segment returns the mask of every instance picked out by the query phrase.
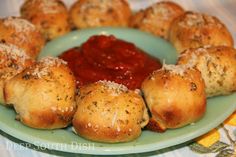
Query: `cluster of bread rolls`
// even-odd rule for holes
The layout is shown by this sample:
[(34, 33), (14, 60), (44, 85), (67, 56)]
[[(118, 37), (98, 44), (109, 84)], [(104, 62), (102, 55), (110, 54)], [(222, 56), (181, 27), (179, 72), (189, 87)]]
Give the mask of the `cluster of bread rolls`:
[(77, 28), (75, 29), (80, 29), (92, 27), (109, 26), (128, 26), (129, 20), (132, 13), (129, 5), (126, 0), (111, 0), (107, 1), (101, 0), (77, 0), (68, 10), (62, 0), (26, 0), (23, 4), (20, 10), (21, 16), (25, 19), (29, 20), (31, 22), (41, 31), (44, 36), (46, 40), (51, 40), (67, 33), (72, 29)]
[(234, 42), (231, 34), (226, 26), (217, 17), (197, 12), (185, 11), (179, 5), (172, 2), (167, 2), (158, 2), (147, 8), (139, 11), (133, 15), (130, 21), (130, 26), (136, 28), (146, 31), (170, 41), (176, 49), (179, 56), (178, 63), (179, 65), (190, 64), (201, 72), (203, 78), (206, 86), (205, 90), (206, 90), (207, 97), (229, 94), (236, 90), (234, 77), (236, 76), (235, 69), (235, 50), (233, 47)]
[(162, 132), (169, 128), (177, 128), (194, 122), (203, 117), (206, 107), (206, 98), (214, 96), (231, 94), (231, 93), (236, 91), (236, 51), (234, 48), (225, 46), (207, 46), (203, 47), (186, 49), (179, 57), (176, 65), (163, 65), (162, 69), (153, 72), (142, 84), (142, 90), (149, 109), (151, 114), (150, 120), (147, 126), (148, 129), (155, 131)]
[[(131, 141), (140, 136), (142, 128), (146, 127), (150, 130), (162, 132), (168, 129), (178, 128), (195, 122), (204, 116), (206, 108), (206, 97), (229, 94), (236, 90), (236, 51), (233, 47), (233, 38), (224, 24), (217, 18), (209, 15), (193, 12), (187, 12), (180, 6), (173, 2), (158, 2), (147, 8), (133, 14), (127, 0), (77, 0), (68, 11), (62, 0), (26, 0), (20, 9), (21, 17), (9, 17), (0, 20), (0, 103), (13, 107), (17, 114), (17, 119), (27, 126), (40, 129), (54, 129), (66, 127), (72, 123), (76, 133), (83, 137), (94, 141), (114, 143)], [(102, 26), (112, 26), (131, 27), (145, 31), (168, 40), (176, 47), (179, 57), (176, 65), (169, 65), (163, 64), (162, 68), (154, 72), (142, 82), (141, 91), (132, 91), (123, 85), (114, 82), (103, 80), (81, 87), (76, 93), (75, 79), (71, 71), (63, 60), (53, 57), (48, 57), (35, 61), (45, 42), (66, 34), (73, 28), (79, 29)]]
[(13, 106), (16, 111), (19, 120), (26, 125), (34, 128), (49, 129), (60, 128), (65, 127), (70, 124), (76, 109), (75, 101), (75, 79), (72, 73), (64, 61), (57, 58), (49, 57), (44, 58), (38, 61), (35, 60), (45, 43), (45, 39), (37, 27), (25, 19), (13, 17), (8, 17), (0, 20), (0, 60), (1, 58), (0, 67), (0, 103), (9, 106)]
[(195, 48), (200, 46), (209, 45), (218, 46), (216, 45), (233, 46), (233, 41), (232, 36), (224, 24), (220, 20), (213, 16), (195, 12), (186, 11), (179, 5), (170, 1), (162, 1), (155, 3), (147, 8), (132, 14), (131, 8), (127, 0), (111, 0), (107, 1), (103, 0), (79, 0), (75, 1), (70, 8), (67, 8), (62, 0), (26, 0), (20, 8), (21, 17), (30, 21), (40, 30), (46, 40), (51, 40), (67, 33), (72, 29), (79, 29), (95, 27), (108, 26), (130, 27), (142, 30), (163, 38), (170, 41), (176, 48), (179, 53), (188, 48)]

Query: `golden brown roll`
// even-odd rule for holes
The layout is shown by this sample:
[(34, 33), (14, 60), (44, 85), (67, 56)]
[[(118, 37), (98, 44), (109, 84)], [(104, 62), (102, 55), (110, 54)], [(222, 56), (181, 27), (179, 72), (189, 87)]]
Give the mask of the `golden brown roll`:
[(206, 85), (206, 91), (207, 97), (211, 97), (212, 96), (229, 94), (235, 91), (236, 91), (236, 51), (234, 48), (223, 46), (218, 46), (214, 47), (206, 47), (189, 49), (183, 52), (181, 56), (180, 56), (178, 60), (178, 64), (184, 65), (185, 64), (191, 64), (197, 68), (201, 73)]
[(5, 98), (7, 104), (13, 104), (19, 119), (24, 124), (30, 127), (42, 129), (48, 129), (63, 128), (70, 124), (73, 116), (76, 109), (75, 102), (75, 79), (72, 73), (66, 65), (64, 61), (57, 58), (47, 57), (42, 59), (36, 64), (28, 68), (13, 78), (6, 82), (4, 90)]
[(3, 104), (4, 104), (4, 100), (3, 89), (5, 82), (24, 70), (27, 67), (33, 64), (34, 61), (21, 49), (13, 45), (9, 44), (0, 43), (0, 103)]
[(83, 137), (94, 141), (114, 143), (119, 142), (124, 142), (133, 140), (138, 137), (141, 133), (141, 128), (147, 124), (149, 118), (147, 112), (145, 104), (141, 96), (135, 92), (127, 89), (124, 85), (119, 84), (109, 81), (98, 81), (98, 82), (85, 86), (81, 87), (77, 101), (77, 111), (73, 119), (73, 125), (75, 130), (79, 135)]
[(134, 14), (131, 19), (130, 22), (130, 26), (144, 31), (149, 32), (157, 36), (163, 37), (163, 38), (167, 39), (168, 37), (169, 29), (172, 22), (175, 18), (184, 13), (184, 11), (182, 7), (175, 3), (174, 2), (164, 1), (165, 2), (160, 2), (156, 3), (149, 7), (144, 10), (141, 10)]
[(180, 16), (174, 20), (171, 26), (169, 35), (169, 39), (170, 41), (175, 47), (179, 53), (189, 48), (196, 48), (207, 45), (219, 46), (223, 45), (232, 47), (233, 45), (233, 40), (232, 36), (224, 24), (217, 18), (209, 15), (192, 12), (186, 12), (186, 13)]
[(188, 66), (183, 65), (165, 65), (164, 63), (163, 68), (152, 73), (149, 77), (145, 79), (141, 87), (144, 94), (145, 99), (152, 116), (148, 125), (147, 124), (147, 128), (151, 130), (160, 132), (164, 131), (168, 128), (178, 128), (194, 122), (202, 118), (205, 112), (206, 108), (206, 102), (205, 87), (204, 82), (199, 71)]
[(33, 58), (36, 58), (45, 44), (45, 40), (44, 38), (38, 29), (30, 22), (24, 19), (16, 17), (9, 17), (1, 19), (0, 20), (0, 42), (10, 44), (16, 45), (18, 47), (24, 50), (27, 54), (29, 56)]
[(70, 20), (73, 26), (79, 29), (84, 28), (92, 27), (107, 26), (127, 26), (131, 15), (131, 10), (126, 0), (77, 0), (72, 6), (70, 10)]
[(60, 0), (26, 0), (22, 6), (21, 9), (21, 13), (22, 17), (30, 21), (34, 24), (40, 29), (44, 36), (47, 40), (50, 40), (63, 35), (69, 32), (70, 30), (69, 20), (68, 11), (66, 7), (62, 1)]

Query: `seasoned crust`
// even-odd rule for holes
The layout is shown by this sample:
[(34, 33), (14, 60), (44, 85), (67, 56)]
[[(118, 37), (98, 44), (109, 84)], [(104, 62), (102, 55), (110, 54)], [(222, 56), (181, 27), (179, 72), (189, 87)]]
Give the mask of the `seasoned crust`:
[(0, 60), (1, 58), (0, 65), (0, 103), (5, 105), (3, 90), (5, 82), (24, 70), (24, 69), (28, 67), (34, 63), (34, 60), (33, 60), (28, 56), (24, 50), (17, 47), (11, 44), (8, 44), (0, 43)]
[(215, 47), (205, 47), (189, 49), (183, 52), (179, 58), (177, 64), (183, 65), (184, 64), (189, 64), (190, 61), (193, 66), (194, 66), (200, 71), (205, 82), (206, 86), (205, 90), (206, 90), (207, 97), (210, 97), (220, 95), (226, 95), (236, 91), (236, 51), (234, 48), (223, 46), (217, 46)]
[(50, 129), (61, 128), (65, 127), (70, 124), (73, 116), (76, 109), (75, 102), (75, 79), (72, 73), (62, 60), (56, 58), (48, 57), (39, 61), (39, 62), (28, 68), (10, 80), (6, 82), (4, 89), (5, 96), (7, 104), (13, 104), (21, 122), (28, 126), (35, 128), (44, 129)]
[(17, 17), (9, 17), (1, 19), (0, 20), (0, 42), (14, 45), (24, 50), (27, 54), (29, 56), (34, 59), (36, 58), (45, 44), (45, 40), (44, 38), (38, 29), (30, 22), (24, 19)]
[(151, 113), (152, 118), (147, 127), (152, 130), (156, 129), (157, 132), (162, 132), (168, 128), (178, 128), (199, 120), (205, 113), (206, 105), (205, 87), (204, 82), (201, 77), (201, 73), (197, 70), (188, 66), (164, 65), (162, 69), (158, 70), (153, 73), (146, 79), (144, 81), (142, 85), (142, 90), (149, 109)]
[(168, 37), (170, 25), (175, 18), (184, 13), (184, 11), (182, 7), (175, 3), (173, 2), (166, 1), (162, 2), (158, 2), (149, 7), (144, 10), (139, 11), (133, 15), (130, 21), (130, 26), (144, 31), (149, 32), (157, 36), (163, 37), (163, 38), (167, 39)]
[(141, 127), (143, 127), (147, 124), (148, 120), (146, 108), (145, 104), (141, 96), (133, 91), (128, 90), (125, 86), (113, 82), (107, 81), (100, 81), (80, 88), (79, 95), (77, 98), (77, 111), (73, 119), (73, 125), (76, 131), (79, 135), (83, 137), (94, 141), (114, 143), (119, 142), (124, 142), (133, 140), (138, 137), (141, 133)]
[(22, 17), (32, 22), (42, 33), (47, 40), (51, 40), (67, 33), (70, 31), (69, 18), (68, 11), (64, 3), (60, 0), (26, 0), (21, 7), (20, 13), (21, 12)]
[(219, 46), (223, 46), (221, 45), (233, 47), (233, 40), (232, 36), (224, 24), (217, 18), (213, 16), (208, 15), (194, 12), (185, 12), (185, 14), (183, 14), (175, 19), (171, 25), (169, 36), (170, 41), (175, 47), (179, 53), (189, 48), (196, 48), (201, 47), (206, 45)]
[(127, 26), (128, 24), (129, 19), (131, 15), (131, 10), (126, 0), (108, 0), (110, 1), (104, 0), (79, 0), (74, 3), (70, 9), (69, 13), (70, 19), (72, 26), (78, 29), (86, 28), (90, 27), (111, 26)]

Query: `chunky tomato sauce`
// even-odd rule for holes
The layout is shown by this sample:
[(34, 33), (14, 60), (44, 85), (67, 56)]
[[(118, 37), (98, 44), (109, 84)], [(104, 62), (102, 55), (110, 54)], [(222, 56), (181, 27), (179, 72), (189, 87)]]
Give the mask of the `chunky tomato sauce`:
[(126, 85), (129, 89), (133, 89), (140, 88), (143, 80), (153, 71), (161, 67), (159, 60), (148, 55), (143, 51), (138, 48), (133, 44), (116, 38), (113, 36), (98, 35), (88, 38), (90, 39), (79, 47), (73, 48), (63, 53), (63, 54), (59, 57), (68, 62), (68, 65), (74, 73), (77, 80), (77, 85), (80, 86), (95, 82), (99, 80), (110, 80), (122, 84)]

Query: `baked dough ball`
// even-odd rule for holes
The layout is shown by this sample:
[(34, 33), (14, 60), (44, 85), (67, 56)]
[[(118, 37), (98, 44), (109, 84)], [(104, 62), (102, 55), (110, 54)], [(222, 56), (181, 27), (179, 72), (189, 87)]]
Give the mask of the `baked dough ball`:
[(23, 18), (27, 19), (37, 26), (41, 31), (46, 39), (50, 40), (63, 35), (69, 32), (70, 30), (68, 11), (66, 7), (62, 1), (60, 0), (26, 0), (22, 6), (21, 9), (21, 14)]
[(138, 137), (141, 133), (141, 128), (147, 124), (149, 118), (147, 112), (145, 104), (141, 96), (135, 92), (128, 89), (123, 85), (108, 81), (98, 81), (98, 82), (85, 86), (81, 87), (79, 91), (79, 95), (77, 101), (77, 111), (73, 119), (73, 125), (75, 130), (79, 135), (83, 137), (94, 141), (114, 143), (119, 142), (124, 142), (133, 140)]
[(9, 44), (0, 43), (0, 103), (3, 104), (4, 104), (4, 100), (3, 89), (5, 82), (24, 70), (27, 67), (33, 64), (34, 61), (21, 49), (13, 45)]
[(79, 0), (73, 4), (70, 10), (70, 20), (73, 26), (79, 29), (84, 28), (90, 27), (109, 26), (127, 26), (131, 15), (131, 10), (126, 0)]
[(198, 13), (192, 12), (186, 12), (186, 13), (180, 16), (174, 20), (171, 26), (169, 35), (169, 39), (170, 41), (175, 47), (179, 53), (189, 48), (196, 48), (207, 45), (219, 46), (221, 45), (233, 47), (233, 39), (230, 33), (224, 24), (218, 19), (216, 17)]
[(236, 90), (236, 51), (234, 48), (223, 46), (219, 46), (215, 47), (206, 47), (185, 50), (181, 56), (180, 56), (178, 60), (178, 64), (191, 64), (197, 68), (201, 73), (206, 85), (206, 91), (207, 97), (211, 97), (212, 96), (229, 94)]
[(10, 80), (6, 82), (4, 90), (5, 98), (7, 104), (13, 104), (19, 119), (24, 124), (30, 127), (42, 129), (48, 129), (63, 128), (70, 124), (76, 108), (75, 103), (75, 79), (72, 73), (66, 65), (64, 61), (59, 59), (50, 57), (47, 57), (42, 59), (36, 64), (28, 68)]
[(36, 58), (45, 44), (45, 40), (41, 33), (40, 32), (33, 24), (26, 20), (21, 18), (15, 17), (9, 17), (1, 19), (0, 20), (0, 41), (4, 43), (7, 43), (15, 45), (20, 48), (24, 50), (27, 54), (29, 56), (33, 58)]
[(162, 132), (169, 128), (178, 128), (194, 122), (200, 119), (204, 115), (206, 108), (206, 102), (205, 87), (204, 82), (199, 71), (184, 65), (185, 66), (179, 65), (163, 65), (163, 68), (156, 71), (152, 73), (149, 77), (145, 79), (141, 87), (144, 94), (145, 99), (152, 116), (147, 127), (149, 129), (155, 131)]
[(130, 22), (130, 26), (144, 31), (149, 32), (157, 36), (163, 37), (163, 38), (167, 39), (168, 37), (169, 30), (171, 23), (175, 18), (184, 13), (184, 11), (182, 7), (181, 7), (177, 4), (173, 2), (170, 2), (166, 1), (164, 2), (160, 2), (156, 3), (149, 7), (144, 10), (141, 10), (134, 14), (131, 19)]

